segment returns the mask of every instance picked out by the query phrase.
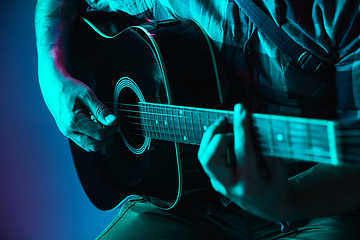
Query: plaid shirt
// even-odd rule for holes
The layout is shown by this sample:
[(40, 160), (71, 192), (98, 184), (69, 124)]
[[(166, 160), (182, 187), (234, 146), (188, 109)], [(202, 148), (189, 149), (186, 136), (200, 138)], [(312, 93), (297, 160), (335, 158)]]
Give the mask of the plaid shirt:
[(308, 73), (301, 69), (286, 55), (264, 36), (244, 14), (233, 0), (129, 0), (125, 1), (95, 0), (87, 0), (91, 7), (104, 11), (113, 11), (120, 10), (139, 17), (160, 20), (172, 18), (185, 18), (197, 21), (205, 30), (212, 40), (214, 47), (225, 67), (227, 77), (233, 85), (231, 89), (238, 95), (246, 96), (253, 112), (330, 119), (336, 118), (347, 119), (358, 119), (360, 114), (360, 12), (357, 1), (350, 0), (306, 1), (290, 1), (286, 0), (266, 1), (256, 1), (259, 7), (264, 11), (292, 38), (301, 46), (314, 54), (318, 54), (302, 39), (299, 33), (301, 31), (317, 43), (327, 53), (333, 53), (337, 55), (336, 63), (319, 69), (316, 73)]

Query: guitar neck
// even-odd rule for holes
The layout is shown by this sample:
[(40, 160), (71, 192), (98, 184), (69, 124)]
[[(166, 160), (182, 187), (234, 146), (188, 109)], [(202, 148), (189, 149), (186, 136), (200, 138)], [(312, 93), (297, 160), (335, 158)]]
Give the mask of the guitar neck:
[[(302, 118), (261, 114), (253, 114), (252, 119), (255, 135), (256, 133), (260, 149), (260, 154), (266, 156), (277, 157), (302, 161), (319, 162), (335, 165), (338, 165), (338, 147), (335, 136), (335, 121), (319, 120)], [(225, 117), (229, 123), (233, 123), (233, 112), (229, 111), (198, 108), (140, 102), (140, 113), (143, 135), (155, 139), (188, 144), (199, 145), (203, 135), (209, 126), (215, 122), (218, 118)]]

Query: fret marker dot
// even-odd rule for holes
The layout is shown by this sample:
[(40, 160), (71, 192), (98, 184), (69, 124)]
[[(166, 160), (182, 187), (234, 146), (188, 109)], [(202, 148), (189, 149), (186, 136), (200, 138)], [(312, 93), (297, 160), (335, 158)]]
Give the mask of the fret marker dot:
[(155, 124), (158, 124), (158, 120), (154, 121), (157, 123)]
[(281, 134), (277, 134), (277, 139), (280, 143), (283, 139), (283, 135)]
[(187, 139), (185, 135), (183, 138), (186, 142)]
[(183, 111), (181, 110), (178, 112), (181, 114), (183, 114)]
[(209, 128), (205, 125), (204, 124), (203, 128), (205, 131)]
[(167, 121), (164, 121), (164, 124), (167, 125)]

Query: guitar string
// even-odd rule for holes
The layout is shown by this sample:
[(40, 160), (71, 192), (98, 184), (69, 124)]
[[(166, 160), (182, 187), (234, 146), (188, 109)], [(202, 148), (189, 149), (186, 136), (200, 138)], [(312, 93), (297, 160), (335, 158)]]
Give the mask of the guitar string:
[[(147, 105), (147, 110), (151, 109), (155, 109), (160, 111), (160, 112), (150, 112), (149, 112), (145, 114), (161, 115), (169, 117), (185, 118), (203, 120), (205, 119), (203, 117), (199, 117), (182, 115), (182, 116), (163, 113), (162, 114), (161, 111), (166, 111), (173, 110), (168, 108), (178, 108), (175, 110), (180, 110), (178, 111), (185, 110), (177, 106), (169, 105), (161, 107), (157, 106), (151, 106)], [(215, 113), (218, 115), (228, 115), (233, 113), (229, 111), (225, 113), (221, 112), (219, 112), (216, 110), (209, 109), (205, 110), (204, 108), (204, 111)], [(325, 157), (323, 153), (330, 153), (327, 151), (313, 149), (311, 151), (314, 153), (320, 153), (321, 157)], [(137, 111), (126, 109), (120, 109), (120, 111), (126, 112), (139, 113), (144, 112), (142, 111)], [(154, 133), (159, 135), (163, 134), (170, 135), (177, 135), (170, 132), (168, 133), (164, 133), (160, 131)], [(138, 107), (143, 105), (124, 104), (120, 104), (118, 105), (129, 106), (134, 106)], [(296, 151), (298, 151), (295, 149), (304, 149), (306, 150), (308, 148), (295, 148), (294, 145), (290, 148)], [(209, 115), (209, 117), (206, 117), (207, 122), (209, 122), (211, 118), (211, 117), (215, 117), (213, 115)], [(199, 136), (195, 133), (193, 133), (194, 135), (195, 141), (198, 136), (200, 139), (201, 136)], [(285, 153), (289, 152), (288, 151), (284, 151), (280, 149), (277, 149), (277, 151), (281, 151)], [(129, 117), (141, 119), (141, 117), (129, 116), (127, 117)], [(155, 125), (151, 126), (147, 125), (147, 127), (152, 127), (154, 126), (159, 127), (159, 125)], [(195, 122), (195, 125), (197, 125), (200, 127), (201, 124)], [(355, 135), (353, 134), (355, 133), (351, 132), (348, 136), (350, 136)], [(152, 118), (142, 118), (144, 119), (155, 120)], [(291, 134), (293, 137), (294, 133), (293, 129)], [(160, 122), (165, 121), (164, 119), (160, 119)], [(259, 125), (258, 126), (254, 126), (260, 128), (263, 126)], [(345, 136), (347, 136), (347, 135), (343, 133), (340, 135)], [(317, 147), (316, 145), (312, 144), (312, 147)], [(161, 128), (166, 129), (166, 126)], [(323, 147), (320, 145), (318, 145), (318, 147)], [(201, 110), (201, 109), (197, 111), (199, 111), (198, 114)], [(321, 139), (317, 140), (321, 141)], [(266, 128), (266, 126), (263, 127)]]
[[(154, 136), (157, 134), (153, 132), (151, 132), (155, 135), (147, 134), (130, 133), (132, 134), (132, 135), (144, 137), (149, 137), (155, 139), (161, 140), (165, 140), (169, 139), (172, 141), (181, 142), (183, 143), (190, 142), (186, 140), (186, 141), (179, 137), (177, 138), (171, 136), (175, 136), (175, 135), (171, 133), (164, 134), (163, 133), (164, 137), (157, 137), (160, 135)], [(324, 153), (330, 154), (330, 152), (329, 151), (319, 150), (315, 150), (311, 152), (315, 153), (319, 153), (318, 154), (300, 153), (300, 151), (305, 151), (306, 153), (307, 149), (304, 147), (293, 147), (293, 151), (294, 150), (299, 152), (293, 152), (290, 154), (295, 155), (305, 155), (316, 156), (320, 157), (329, 158), (329, 156), (324, 156)], [(282, 152), (286, 154), (287, 154), (290, 152), (277, 147), (276, 151), (278, 152)], [(169, 138), (166, 137), (169, 136)], [(180, 138), (181, 140), (181, 141), (179, 140)]]
[[(331, 160), (329, 151), (320, 150), (312, 149), (312, 154), (308, 153), (307, 148), (305, 147), (292, 147), (293, 151), (291, 152), (281, 149), (276, 148), (276, 153), (271, 154), (274, 156), (283, 157), (289, 159), (296, 159), (300, 158), (305, 161), (320, 162), (331, 164)], [(168, 133), (162, 133), (163, 137), (159, 137), (160, 133), (158, 132), (147, 132), (153, 134), (152, 138), (156, 139), (165, 140), (169, 139), (176, 142), (185, 143), (195, 143), (188, 140), (184, 141), (181, 137), (172, 137), (176, 134), (170, 132)], [(349, 161), (348, 158), (357, 159), (355, 158), (360, 157), (360, 154), (356, 153), (354, 154), (344, 153), (339, 151), (341, 157), (338, 157), (339, 161)], [(144, 136), (144, 134), (133, 134), (139, 136)], [(262, 151), (266, 153), (270, 153), (270, 151), (264, 151)], [(195, 144), (199, 144), (196, 140)], [(326, 161), (327, 158), (330, 161)], [(141, 128), (137, 130), (142, 130)], [(308, 158), (304, 160), (303, 158)], [(265, 145), (269, 146), (268, 144)]]
[[(141, 125), (149, 127), (157, 127), (168, 128), (169, 124), (173, 124), (175, 122), (174, 121), (167, 119), (156, 119), (143, 117), (139, 116), (125, 115), (121, 117), (128, 118), (136, 119), (140, 120), (140, 123), (139, 122), (135, 122), (125, 121), (126, 123), (133, 124), (141, 124)], [(192, 121), (189, 127), (194, 126), (191, 128), (200, 128), (204, 126), (204, 123), (210, 123), (205, 125), (210, 125), (211, 123), (210, 122), (211, 120), (207, 118), (205, 119), (201, 117), (197, 117), (195, 118), (200, 121), (196, 122)], [(304, 136), (303, 129), (298, 129), (296, 130), (291, 130), (290, 136), (295, 136), (297, 135)], [(147, 122), (146, 124), (141, 122), (141, 120), (145, 120), (145, 121), (149, 120), (153, 122), (158, 120), (158, 124), (150, 125)], [(327, 139), (327, 135), (325, 132), (326, 137), (322, 137), (321, 139), (313, 138), (313, 141)], [(260, 126), (255, 124), (255, 126), (253, 127), (260, 128), (268, 128), (265, 126)], [(162, 121), (163, 123), (167, 121), (167, 125), (161, 126)], [(189, 122), (183, 122), (183, 124), (189, 125)], [(193, 119), (195, 117), (188, 117), (189, 119)], [(160, 114), (152, 113), (151, 114), (159, 115)], [(170, 115), (165, 115), (168, 116)]]
[[(293, 159), (292, 158), (296, 159), (300, 157), (304, 157), (309, 158), (308, 161), (322, 162), (327, 163), (331, 163), (323, 161), (325, 157), (325, 159), (330, 159), (330, 155), (329, 151), (319, 150), (315, 149), (311, 149), (312, 154), (306, 153), (300, 153), (298, 152), (303, 151), (307, 152), (309, 148), (305, 147), (295, 147), (293, 144), (292, 149), (293, 150), (291, 154), (289, 154), (289, 151), (284, 150), (280, 149), (276, 149), (277, 153), (274, 155), (277, 156)], [(175, 139), (176, 138), (171, 138), (171, 136), (175, 136), (176, 134), (170, 132), (166, 133), (160, 131), (156, 132), (152, 132), (152, 134), (163, 135), (167, 135), (164, 137), (158, 137), (154, 136), (153, 138), (163, 139), (167, 139), (168, 135), (171, 140), (175, 140), (178, 142), (191, 143), (189, 140), (185, 141), (181, 138), (179, 137)], [(340, 161), (346, 161), (347, 156), (350, 156), (351, 158), (355, 158), (358, 156), (353, 154), (351, 155), (340, 152), (341, 156), (345, 157), (343, 158), (339, 158)], [(158, 125), (152, 125), (147, 125), (147, 127), (155, 127), (159, 128), (159, 127), (164, 129), (167, 127), (162, 127)], [(194, 137), (195, 141), (198, 140), (195, 138), (199, 138), (203, 137), (194, 133)], [(264, 143), (268, 146), (271, 147), (266, 142), (262, 142)], [(312, 147), (316, 147), (316, 145), (312, 144)], [(155, 119), (149, 118), (150, 120), (154, 120)], [(293, 154), (293, 157), (288, 156)], [(198, 142), (195, 142), (195, 144), (199, 144)], [(133, 124), (138, 124), (139, 125), (139, 123), (135, 123)], [(157, 114), (155, 113), (150, 113), (153, 114)], [(131, 117), (135, 117), (133, 116), (128, 116)], [(140, 125), (144, 125), (145, 124), (140, 124)], [(161, 115), (165, 115), (167, 114), (163, 114)], [(297, 158), (294, 156), (298, 156)], [(182, 116), (177, 116), (180, 117)], [(141, 117), (136, 117), (139, 118)], [(137, 129), (140, 130), (142, 129)]]
[[(191, 118), (192, 122), (194, 119), (199, 121), (201, 122), (200, 124), (204, 123), (209, 123), (210, 125), (210, 121), (215, 122), (215, 120), (220, 117), (218, 116), (206, 116), (205, 118), (199, 114), (199, 116), (190, 116), (182, 115), (182, 116), (163, 113), (149, 112), (144, 113), (143, 111), (136, 111), (124, 109), (121, 109), (122, 112), (137, 113), (143, 113), (143, 115), (149, 115), (150, 117), (136, 116), (128, 115), (122, 116), (125, 117), (134, 118), (148, 120), (154, 120), (165, 121), (170, 119), (156, 119), (152, 118), (151, 119), (151, 115), (162, 116), (169, 118), (178, 118), (178, 120), (183, 119), (190, 120)], [(305, 130), (306, 123), (302, 123), (304, 124), (299, 126), (304, 126), (304, 128), (300, 128), (290, 129), (292, 135), (293, 133), (297, 131), (302, 132)], [(264, 126), (259, 123), (258, 123), (255, 118), (254, 123), (254, 127), (261, 128), (267, 128), (267, 124), (266, 122)], [(320, 127), (327, 127), (325, 126), (321, 125), (317, 126), (319, 127), (318, 131), (322, 131), (324, 130)], [(313, 132), (317, 130), (316, 129), (312, 129), (312, 133), (315, 133)], [(222, 113), (220, 113), (220, 115), (225, 115)], [(194, 122), (198, 125), (200, 123)]]
[[(119, 103), (119, 105), (128, 106), (138, 107), (141, 106), (145, 106), (148, 108), (152, 109), (169, 111), (169, 110), (178, 109), (179, 111), (184, 110), (185, 110), (185, 108), (181, 109), (181, 106), (173, 105), (162, 104), (162, 106), (154, 106), (143, 104), (145, 105), (137, 105), (131, 104)], [(350, 135), (359, 136), (360, 134), (360, 129), (337, 129), (336, 134), (338, 136), (352, 136)], [(230, 114), (230, 117), (233, 113), (233, 111), (229, 111), (221, 112), (219, 110), (213, 109), (203, 109), (199, 108), (198, 112), (203, 111), (207, 113), (209, 112), (223, 115), (226, 114)], [(174, 115), (170, 115), (165, 113), (153, 112), (146, 112), (146, 114), (151, 114), (168, 116), (173, 117), (173, 116), (178, 117), (191, 118), (193, 117)], [(118, 109), (118, 110), (123, 111), (130, 111), (136, 113), (141, 113), (144, 111), (137, 111), (119, 108)], [(299, 124), (308, 124), (306, 123), (296, 123)], [(324, 125), (318, 125), (320, 126), (327, 127)], [(254, 120), (256, 124), (256, 117)], [(109, 102), (103, 102), (106, 103), (111, 103)], [(174, 109), (169, 109), (169, 108), (173, 108)], [(212, 116), (213, 118), (213, 115), (209, 115)], [(109, 108), (112, 109), (114, 108)], [(230, 120), (232, 119), (227, 119)], [(285, 121), (287, 120), (282, 120)], [(312, 131), (314, 130), (313, 128)]]
[[(137, 107), (142, 106), (146, 106), (147, 108), (159, 110), (159, 112), (150, 112), (146, 111), (145, 114), (149, 114), (165, 116), (170, 117), (189, 118), (193, 119), (195, 117), (193, 116), (179, 115), (167, 114), (166, 112), (168, 112), (171, 110), (175, 109), (181, 111), (185, 110), (185, 108), (181, 108), (181, 106), (173, 105), (165, 105), (158, 107), (160, 106), (139, 105), (129, 104), (119, 103), (119, 105), (129, 106), (133, 106)], [(210, 112), (211, 113), (223, 116), (225, 115), (230, 116), (228, 120), (232, 120), (233, 111), (229, 111), (221, 112), (219, 112), (224, 110), (206, 109), (202, 109), (200, 108), (197, 113), (200, 114), (201, 110), (205, 112), (205, 114)], [(125, 112), (142, 113), (144, 113), (144, 111), (139, 111), (119, 108), (118, 110)], [(258, 118), (256, 118), (253, 120), (255, 124), (259, 124), (257, 127), (261, 127), (260, 123), (257, 123)], [(308, 123), (298, 123), (296, 124), (302, 124), (299, 126), (304, 126)], [(326, 125), (318, 125), (318, 127), (326, 127)], [(215, 115), (208, 115), (210, 116), (205, 118), (214, 117), (214, 116)], [(349, 131), (349, 133), (355, 135), (353, 131)], [(340, 128), (338, 132), (343, 133)], [(277, 124), (277, 122), (273, 122), (273, 124)], [(319, 128), (318, 130), (324, 130), (320, 128)], [(313, 131), (312, 132), (317, 129), (311, 129)], [(166, 111), (164, 113), (160, 111)], [(305, 129), (301, 129), (302, 132)], [(359, 136), (360, 134), (360, 129), (359, 131)], [(284, 121), (288, 121), (286, 120), (281, 120)], [(265, 128), (268, 126), (264, 126)], [(262, 121), (263, 119), (259, 120)], [(215, 117), (218, 118), (218, 116)], [(190, 110), (193, 111), (195, 110)]]
[[(174, 105), (170, 105), (162, 104), (162, 106), (154, 106), (143, 104), (145, 105), (141, 105), (127, 104), (119, 103), (119, 105), (135, 107), (139, 107), (143, 106), (150, 109), (161, 110), (166, 110), (164, 111), (172, 110), (176, 109), (174, 110), (184, 111), (186, 108), (180, 106)], [(197, 107), (197, 111), (203, 111), (207, 113), (211, 113), (224, 114), (231, 114), (232, 116), (233, 112), (232, 111), (222, 110), (199, 108), (198, 109)], [(135, 113), (141, 113), (145, 111), (131, 110), (122, 108), (118, 108), (117, 110), (124, 111), (131, 111)], [(153, 114), (160, 114), (158, 113), (148, 112), (146, 113)], [(115, 109), (113, 108), (108, 108), (111, 109)], [(192, 111), (196, 111), (196, 110), (192, 110)], [(161, 115), (165, 115), (167, 114), (163, 114)], [(174, 115), (172, 116), (176, 116), (178, 115)]]
[[(312, 153), (313, 154), (307, 153), (308, 148), (307, 150), (305, 147), (292, 147), (293, 151), (289, 152), (289, 151), (277, 148), (273, 154), (275, 156), (297, 156), (306, 156), (314, 158), (326, 158), (330, 159), (330, 152), (328, 151), (313, 150)], [(196, 141), (192, 141), (188, 139), (186, 141), (181, 138), (172, 137), (175, 135), (171, 134), (167, 134), (163, 137), (162, 137), (147, 135), (149, 138), (149, 136), (154, 139), (163, 140), (167, 140), (175, 142), (186, 143), (194, 143), (197, 145), (201, 144), (200, 143), (197, 138), (193, 139)], [(272, 153), (268, 150), (264, 149), (264, 147), (261, 147), (264, 153)], [(143, 134), (134, 134), (133, 135), (145, 137), (144, 136)]]
[[(312, 150), (310, 151), (314, 151), (314, 149), (324, 147), (324, 139), (328, 139), (325, 137), (321, 136), (321, 138), (317, 139), (313, 137), (311, 145), (312, 146)], [(295, 135), (299, 135), (301, 136), (300, 140), (302, 140), (304, 135), (302, 131), (303, 129), (296, 130), (298, 131), (291, 130), (291, 134), (290, 132), (292, 142), (298, 142), (293, 138), (297, 136)], [(194, 128), (201, 128), (200, 124), (201, 126), (204, 121), (202, 117), (187, 117), (192, 119), (193, 120), (194, 118), (198, 120), (202, 123), (197, 122), (195, 122), (195, 126), (192, 127)], [(163, 130), (167, 128), (169, 132), (170, 131), (167, 126), (162, 127), (160, 125), (154, 125), (152, 126), (146, 123), (147, 127), (155, 127), (159, 128), (160, 126)], [(149, 119), (154, 122), (154, 119), (150, 118), (139, 117), (131, 116), (127, 116), (130, 118), (135, 118), (148, 120)], [(169, 114), (149, 113), (147, 114), (152, 114), (169, 116)], [(200, 136), (192, 131), (193, 135), (194, 133), (194, 138), (198, 138), (202, 137)], [(159, 131), (155, 133), (159, 135), (166, 134), (159, 130)], [(206, 120), (208, 124), (207, 125), (211, 124), (210, 123), (208, 118), (207, 116)], [(256, 124), (255, 123), (255, 127), (259, 128), (263, 127)], [(177, 119), (184, 118), (184, 116), (175, 116), (179, 118)], [(292, 144), (292, 149), (295, 149), (295, 144)], [(276, 142), (275, 147), (278, 147), (279, 144)], [(161, 121), (165, 121), (164, 119), (160, 119), (160, 124), (162, 122)], [(316, 143), (316, 141), (320, 141), (320, 144)], [(134, 112), (133, 110), (129, 110), (127, 111)], [(186, 128), (187, 124), (185, 121), (186, 127), (185, 125)], [(303, 134), (298, 134), (301, 132)], [(181, 129), (179, 126), (179, 130)], [(189, 133), (186, 131), (185, 131), (185, 132)]]
[[(200, 117), (192, 116), (181, 115), (176, 115), (158, 112), (151, 112), (137, 111), (126, 109), (118, 109), (123, 112), (142, 113), (150, 115), (162, 116), (169, 117), (173, 117), (189, 119), (194, 119), (204, 120), (204, 119), (199, 113), (201, 112), (196, 112), (198, 113)], [(231, 121), (231, 115), (234, 113), (229, 111), (225, 113), (216, 111), (211, 109), (212, 113), (215, 113), (222, 116), (226, 115), (229, 117), (227, 121)], [(267, 126), (262, 126), (259, 122), (258, 124), (257, 119), (253, 119), (255, 127), (261, 128), (262, 127), (267, 128)], [(219, 116), (210, 115), (205, 117), (207, 121), (208, 120), (212, 120), (221, 117)], [(312, 133), (317, 130), (322, 131), (324, 130), (321, 127), (327, 127), (324, 125), (320, 125), (316, 127), (319, 127), (318, 129), (311, 129)], [(163, 109), (155, 107), (149, 107), (155, 109), (169, 111), (169, 109)], [(306, 123), (296, 123), (299, 124), (303, 124), (299, 126), (306, 126)], [(303, 131), (306, 129), (299, 128), (298, 131)], [(292, 132), (295, 131), (292, 127), (291, 129)], [(352, 131), (349, 135), (353, 135)], [(165, 122), (164, 118), (159, 120), (164, 120)], [(143, 118), (145, 119), (149, 119), (149, 118)], [(150, 119), (151, 120), (155, 120), (151, 118)], [(343, 134), (342, 136), (347, 136)], [(205, 110), (203, 111), (207, 111), (209, 110)], [(178, 110), (181, 111), (182, 109)], [(125, 104), (128, 105), (130, 104)], [(287, 120), (282, 120), (285, 121)], [(336, 131), (339, 132), (341, 131)]]
[[(264, 150), (260, 151), (262, 154), (270, 154), (270, 155), (275, 157), (279, 157), (301, 161), (320, 162), (324, 163), (331, 164), (332, 162), (330, 155), (327, 151), (325, 155), (324, 156), (323, 152), (313, 152), (313, 154), (306, 153), (306, 149), (302, 148), (294, 148), (294, 152), (289, 153), (288, 151), (280, 150), (278, 149), (274, 154), (269, 151)], [(174, 142), (190, 144), (200, 145), (200, 142), (195, 141), (185, 141), (178, 139), (171, 139), (170, 137), (170, 141)], [(162, 138), (152, 137), (153, 139), (164, 140), (169, 140)], [(347, 161), (346, 158), (337, 158), (341, 161)], [(133, 134), (138, 136), (142, 136), (144, 135), (137, 134)], [(342, 156), (345, 156), (344, 153)], [(299, 153), (302, 152), (304, 153)]]
[[(166, 127), (162, 127), (154, 125), (152, 125), (157, 127), (158, 128), (162, 128), (158, 131), (151, 130), (143, 130), (145, 129), (139, 128), (133, 128), (133, 130), (138, 131), (145, 131), (145, 134), (147, 136), (157, 139), (161, 139), (166, 140), (168, 139), (173, 140), (182, 139), (180, 142), (192, 142), (193, 138), (185, 138), (188, 140), (183, 141), (183, 137), (179, 135), (181, 134), (177, 134), (172, 131), (160, 131), (166, 129)], [(312, 155), (322, 157), (328, 157), (330, 154), (329, 150), (317, 149), (322, 147), (322, 145), (316, 145), (313, 144), (311, 148), (310, 149), (304, 144), (293, 144), (291, 148), (295, 154), (296, 155), (303, 155), (295, 152), (306, 151), (310, 151), (314, 154), (306, 154), (308, 155)], [(288, 149), (287, 148), (286, 142), (280, 144), (279, 143), (275, 144), (275, 151), (286, 153), (290, 153), (288, 152), (290, 151), (281, 149), (281, 147)], [(198, 141), (196, 140), (201, 140), (202, 136), (202, 130), (200, 135), (199, 132), (193, 132), (194, 134), (194, 139), (197, 143)], [(266, 147), (270, 148), (270, 146), (267, 141), (263, 141), (259, 138), (259, 142), (261, 146), (266, 148)], [(135, 124), (143, 126), (142, 124), (138, 123)], [(138, 135), (143, 136), (144, 134), (140, 134)], [(178, 132), (182, 132), (180, 130), (180, 128)]]

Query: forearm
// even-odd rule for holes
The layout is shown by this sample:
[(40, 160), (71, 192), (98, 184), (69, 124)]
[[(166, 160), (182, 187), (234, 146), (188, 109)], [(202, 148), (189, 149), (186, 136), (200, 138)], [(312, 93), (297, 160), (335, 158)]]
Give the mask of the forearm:
[(58, 99), (60, 94), (69, 82), (69, 79), (73, 80), (69, 74), (66, 67), (66, 59), (68, 56), (71, 45), (72, 34), (74, 29), (76, 18), (80, 12), (85, 7), (80, 0), (38, 0), (35, 13), (35, 24), (38, 59), (38, 71), (40, 87), (46, 103), (49, 109), (53, 115), (59, 106)]
[(83, 9), (84, 5), (80, 0), (38, 0), (35, 13), (35, 25), (37, 45), (39, 66), (39, 75), (41, 81), (43, 73), (47, 74), (47, 71), (43, 71), (46, 69), (49, 71), (58, 71), (63, 75), (67, 75), (66, 66), (66, 57), (70, 48), (71, 40), (76, 18), (79, 12)]
[(290, 188), (289, 208), (287, 209), (288, 215), (288, 220), (306, 218), (322, 217), (341, 214), (360, 208), (360, 170), (341, 167), (335, 167), (322, 164), (318, 164), (307, 171), (295, 176), (289, 180)]

